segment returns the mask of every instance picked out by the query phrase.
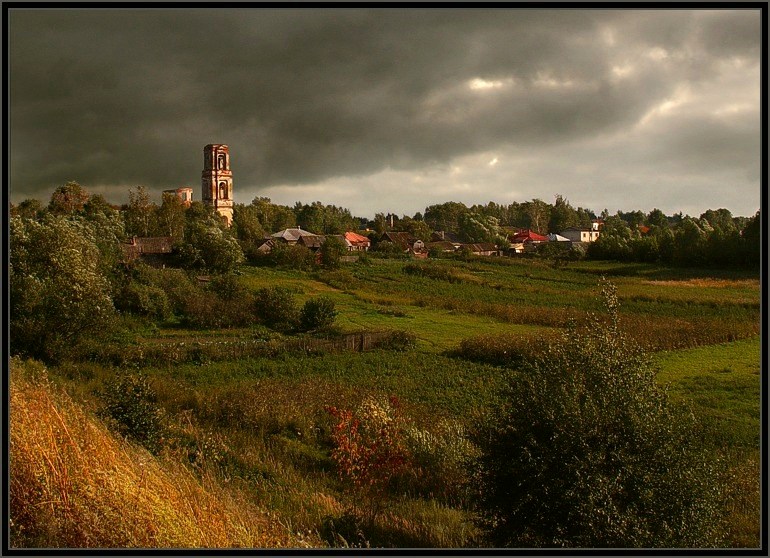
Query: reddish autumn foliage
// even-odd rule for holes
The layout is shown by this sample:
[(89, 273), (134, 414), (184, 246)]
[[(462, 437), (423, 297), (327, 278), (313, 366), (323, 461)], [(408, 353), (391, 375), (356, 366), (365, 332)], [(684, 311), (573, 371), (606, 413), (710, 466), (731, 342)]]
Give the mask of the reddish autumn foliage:
[(357, 488), (376, 493), (380, 493), (387, 489), (392, 479), (406, 471), (409, 464), (409, 458), (404, 439), (404, 421), (399, 412), (400, 405), (396, 397), (386, 398), (368, 398), (354, 411), (332, 407), (325, 409), (338, 420), (331, 435), (335, 446), (331, 455), (337, 466), (340, 478), (349, 481)]

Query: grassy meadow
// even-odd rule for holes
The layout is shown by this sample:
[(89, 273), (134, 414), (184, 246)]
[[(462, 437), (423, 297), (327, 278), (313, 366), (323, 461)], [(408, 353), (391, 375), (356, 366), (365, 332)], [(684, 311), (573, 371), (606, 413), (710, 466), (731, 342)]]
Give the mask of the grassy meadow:
[[(490, 259), (413, 261), (371, 258), (330, 271), (300, 271), (242, 265), (238, 279), (250, 290), (279, 285), (291, 290), (299, 303), (321, 294), (333, 299), (337, 311), (336, 332), (406, 331), (415, 337), (413, 347), (335, 353), (286, 351), (264, 356), (229, 358), (226, 349), (207, 357), (165, 363), (137, 360), (132, 372), (147, 376), (163, 420), (163, 450), (154, 454), (125, 441), (99, 419), (105, 389), (122, 367), (96, 360), (55, 365), (43, 373), (35, 363), (12, 362), (12, 472), (28, 485), (28, 501), (18, 502), (11, 531), (13, 541), (76, 546), (294, 546), (473, 547), (482, 544), (466, 504), (467, 476), (458, 457), (460, 438), (494, 401), (506, 370), (507, 351), (533, 348), (572, 322), (581, 325), (603, 310), (597, 282), (604, 275), (618, 287), (621, 325), (629, 337), (653, 354), (660, 384), (704, 422), (715, 457), (727, 461), (729, 498), (725, 505), (726, 545), (751, 548), (759, 545), (760, 343), (760, 281), (756, 272), (676, 269), (652, 265), (581, 261), (557, 268), (542, 260), (498, 258)], [(351, 512), (363, 504), (335, 472), (330, 438), (334, 424), (328, 408), (353, 409), (368, 397), (393, 397), (425, 455), (424, 468), (405, 475), (379, 503), (373, 522), (362, 532)], [(194, 345), (247, 339), (281, 344), (287, 337), (260, 326), (217, 330), (189, 330), (173, 319), (165, 323), (136, 322), (131, 333), (114, 338), (115, 349), (136, 352), (168, 343)], [(174, 506), (163, 508), (163, 500), (206, 509), (175, 532)], [(149, 539), (120, 526), (120, 518), (141, 513)], [(120, 491), (135, 483), (151, 483), (150, 493), (136, 503)], [(125, 487), (112, 487), (99, 470), (121, 471)], [(92, 446), (111, 455), (107, 466), (87, 457)], [(41, 406), (37, 421), (17, 413), (33, 404)], [(32, 438), (49, 436), (49, 429), (60, 437), (36, 448)], [(90, 509), (81, 503), (98, 492), (97, 505)], [(78, 516), (95, 527), (75, 529)], [(69, 449), (55, 454), (54, 445)]]

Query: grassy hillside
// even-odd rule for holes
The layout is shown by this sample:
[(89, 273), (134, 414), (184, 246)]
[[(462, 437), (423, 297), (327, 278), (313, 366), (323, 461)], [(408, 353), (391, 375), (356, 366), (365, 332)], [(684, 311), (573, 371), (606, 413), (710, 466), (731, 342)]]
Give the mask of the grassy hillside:
[[(90, 414), (104, 409), (103, 391), (125, 368), (105, 360), (67, 363), (50, 370), (51, 379), (73, 398), (55, 395), (50, 386), (33, 382), (14, 364), (13, 415), (15, 467), (19, 478), (15, 517), (27, 517), (15, 535), (22, 544), (58, 545), (71, 539), (75, 544), (174, 546), (326, 546), (471, 547), (483, 544), (466, 504), (468, 472), (460, 465), (473, 449), (462, 444), (463, 435), (495, 400), (505, 369), (516, 366), (515, 355), (532, 350), (571, 320), (584, 325), (588, 314), (601, 312), (597, 280), (607, 274), (618, 287), (621, 324), (633, 339), (654, 353), (661, 371), (658, 377), (675, 399), (691, 406), (708, 427), (715, 457), (728, 461), (730, 492), (725, 527), (730, 546), (756, 546), (759, 539), (759, 278), (748, 273), (705, 272), (636, 264), (578, 263), (556, 269), (541, 261), (502, 259), (415, 262), (373, 259), (337, 270), (311, 272), (244, 266), (238, 279), (251, 290), (274, 285), (290, 288), (299, 302), (323, 294), (336, 302), (338, 332), (400, 330), (415, 335), (417, 346), (398, 350), (309, 354), (292, 350), (248, 358), (228, 356), (228, 341), (281, 344), (294, 339), (259, 326), (216, 330), (186, 328), (173, 319), (159, 324), (137, 321), (132, 332), (116, 338), (109, 350), (141, 355), (170, 342), (196, 348), (165, 364), (137, 358), (132, 373), (145, 375), (153, 389), (152, 405), (163, 412), (165, 449), (158, 457), (118, 440)], [(353, 409), (379, 397), (395, 397), (413, 448), (422, 457), (381, 496), (373, 523), (363, 529), (355, 518), (362, 494), (339, 477), (332, 455), (335, 422), (328, 408)], [(77, 448), (108, 447), (115, 471), (125, 469), (123, 487), (152, 486), (131, 525), (163, 518), (174, 526), (145, 529), (148, 538), (117, 523), (96, 534), (81, 534), (70, 523), (89, 525), (100, 515), (120, 523), (118, 501), (128, 497), (94, 472), (100, 451), (73, 450), (64, 428), (51, 439), (57, 415), (76, 417), (99, 437), (79, 440)], [(215, 516), (199, 520), (220, 530), (207, 534), (172, 514), (194, 500)], [(35, 485), (48, 456), (53, 464), (58, 451), (67, 473), (45, 473), (45, 485)], [(53, 509), (71, 510), (52, 523), (45, 501), (68, 502)], [(77, 504), (87, 493), (105, 496), (91, 511)], [(144, 484), (141, 464), (151, 463), (155, 485)], [(172, 510), (151, 508), (167, 501), (177, 502)], [(76, 473), (79, 481), (62, 484), (59, 479)], [(39, 428), (33, 422), (35, 414), (44, 417)], [(42, 524), (63, 525), (47, 532)]]
[(13, 361), (10, 390), (11, 420), (10, 546), (15, 547), (256, 547), (299, 547), (319, 542), (298, 538), (258, 506), (247, 504), (242, 494), (229, 490), (209, 474), (199, 479), (176, 459), (156, 457), (141, 448), (116, 438), (106, 427), (48, 381), (47, 372), (41, 365)]

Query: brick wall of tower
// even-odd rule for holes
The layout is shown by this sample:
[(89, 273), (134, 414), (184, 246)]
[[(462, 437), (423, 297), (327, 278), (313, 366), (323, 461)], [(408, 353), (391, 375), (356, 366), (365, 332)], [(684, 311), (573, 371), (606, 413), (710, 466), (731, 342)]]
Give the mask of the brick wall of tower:
[(211, 206), (222, 216), (226, 219), (228, 226), (232, 223), (233, 209), (233, 186), (232, 173), (230, 167), (230, 157), (228, 145), (220, 144), (208, 144), (204, 149), (204, 168), (202, 172), (202, 201)]

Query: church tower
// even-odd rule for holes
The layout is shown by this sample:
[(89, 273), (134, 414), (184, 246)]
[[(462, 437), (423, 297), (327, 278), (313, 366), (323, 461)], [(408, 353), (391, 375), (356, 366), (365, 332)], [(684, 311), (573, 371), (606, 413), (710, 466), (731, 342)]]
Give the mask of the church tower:
[(232, 175), (230, 168), (229, 146), (221, 144), (210, 144), (204, 147), (204, 168), (202, 172), (202, 201), (206, 204), (212, 206), (226, 221), (229, 227), (232, 223), (233, 214)]

